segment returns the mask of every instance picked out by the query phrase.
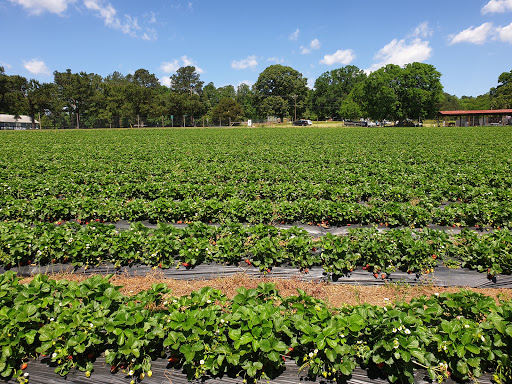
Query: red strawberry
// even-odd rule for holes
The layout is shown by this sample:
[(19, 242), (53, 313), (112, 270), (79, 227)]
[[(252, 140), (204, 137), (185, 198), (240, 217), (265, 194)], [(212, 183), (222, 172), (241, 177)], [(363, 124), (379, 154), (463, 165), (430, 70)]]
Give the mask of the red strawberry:
[(245, 262), (249, 265), (251, 265), (251, 261), (248, 259), (246, 259)]
[(189, 267), (190, 265), (191, 264), (186, 262), (181, 264), (185, 267)]
[(374, 277), (377, 278), (378, 278), (378, 274), (376, 273), (374, 273)]
[(386, 278), (386, 274), (382, 274), (381, 276), (383, 280), (384, 279)]
[(28, 367), (28, 364), (27, 363), (23, 363), (21, 366), (21, 369), (24, 370)]
[(90, 361), (91, 360), (94, 358), (94, 354), (92, 353), (88, 353), (87, 357)]
[(385, 366), (384, 362), (380, 362), (382, 363), (378, 363), (377, 366), (380, 370), (381, 369)]

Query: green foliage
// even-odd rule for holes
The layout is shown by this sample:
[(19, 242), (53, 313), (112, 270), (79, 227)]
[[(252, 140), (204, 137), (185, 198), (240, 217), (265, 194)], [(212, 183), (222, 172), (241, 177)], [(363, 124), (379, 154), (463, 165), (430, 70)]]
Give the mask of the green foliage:
[(258, 79), (254, 85), (253, 90), (255, 95), (260, 117), (267, 118), (271, 112), (281, 118), (288, 116), (295, 116), (295, 105), (297, 109), (297, 116), (301, 115), (305, 109), (307, 93), (307, 79), (303, 78), (302, 74), (290, 67), (276, 64), (268, 67), (259, 75)]
[(363, 92), (366, 109), (371, 117), (378, 120), (389, 119), (393, 121), (399, 120), (412, 119), (421, 121), (426, 118), (435, 116), (439, 109), (443, 94), (440, 80), (441, 74), (430, 64), (416, 63), (406, 64), (403, 68), (393, 64), (389, 64), (370, 74), (364, 84)]
[(228, 121), (234, 122), (238, 122), (242, 119), (244, 114), (243, 110), (241, 106), (238, 102), (231, 98), (223, 98), (216, 107), (212, 109), (211, 114), (213, 119), (219, 120), (223, 120), (227, 125)]
[(440, 381), (449, 376), (457, 380), (477, 379), (485, 371), (491, 371), (497, 383), (511, 381), (510, 354), (512, 307), (510, 302), (497, 303), (484, 296), (464, 291), (458, 293), (413, 299), (410, 304), (400, 302), (382, 307), (363, 305), (333, 310), (324, 303), (299, 290), (296, 296), (282, 297), (272, 284), (262, 283), (255, 289), (239, 288), (236, 296), (230, 300), (218, 290), (207, 287), (180, 298), (172, 297), (164, 284), (158, 284), (131, 297), (122, 295), (109, 281), (109, 277), (94, 276), (81, 283), (51, 280), (39, 274), (28, 284), (21, 284), (12, 272), (0, 275), (0, 349), (0, 376), (17, 378), (23, 375), (22, 361), (31, 364), (30, 357), (40, 357), (55, 366), (55, 372), (63, 376), (76, 369), (90, 376), (95, 358), (102, 355), (113, 373), (120, 371), (140, 380), (151, 373), (151, 362), (159, 358), (167, 358), (172, 366), (183, 369), (191, 381), (208, 375), (219, 376), (228, 375), (258, 380), (275, 378), (283, 369), (286, 359), (293, 359), (311, 378), (322, 377), (337, 381), (349, 377), (356, 366), (379, 370), (391, 381), (414, 383), (414, 370), (421, 367), (426, 368), (432, 378)]
[(56, 225), (49, 223), (40, 223), (33, 225), (4, 221), (0, 225), (0, 263), (8, 268), (30, 264), (47, 265), (55, 263), (69, 263), (77, 267), (85, 267), (110, 263), (117, 267), (124, 265), (143, 264), (158, 268), (182, 267), (191, 268), (203, 263), (212, 263), (236, 265), (253, 265), (266, 274), (274, 267), (289, 264), (303, 271), (314, 266), (321, 266), (332, 279), (351, 273), (355, 269), (361, 267), (380, 279), (386, 279), (399, 270), (419, 275), (432, 273), (440, 262), (450, 266), (455, 264), (487, 274), (491, 279), (499, 274), (512, 274), (512, 236), (508, 229), (498, 230), (492, 233), (479, 235), (469, 231), (449, 237), (444, 231), (399, 229), (382, 232), (372, 228), (350, 230), (348, 236), (335, 236), (329, 233), (315, 241), (305, 230), (294, 227), (286, 230), (263, 224), (247, 227), (236, 224), (227, 224), (212, 226), (196, 221), (181, 229), (171, 225), (159, 224), (157, 228), (151, 229), (134, 222), (128, 230), (117, 230), (114, 226), (96, 222), (83, 226), (73, 222)]
[(364, 83), (367, 77), (364, 71), (354, 66), (351, 65), (323, 73), (316, 79), (312, 97), (313, 111), (320, 117), (334, 117), (352, 119), (362, 117), (360, 107), (351, 97), (349, 100), (348, 96), (357, 85)]

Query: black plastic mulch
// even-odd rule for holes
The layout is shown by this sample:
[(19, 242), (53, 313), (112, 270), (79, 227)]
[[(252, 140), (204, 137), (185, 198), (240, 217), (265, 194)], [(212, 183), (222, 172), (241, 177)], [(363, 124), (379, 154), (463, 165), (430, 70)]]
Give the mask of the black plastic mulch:
[[(251, 266), (231, 266), (215, 264), (202, 264), (192, 268), (182, 268), (157, 269), (159, 276), (166, 278), (181, 280), (207, 280), (244, 274), (250, 277), (259, 278), (264, 277), (273, 278), (296, 279), (312, 282), (324, 282), (329, 281), (335, 284), (370, 286), (383, 285), (387, 283), (406, 283), (412, 285), (429, 285), (445, 287), (494, 288), (512, 288), (512, 275), (499, 276), (489, 279), (486, 274), (462, 268), (452, 269), (442, 266), (435, 268), (434, 273), (418, 276), (402, 272), (394, 272), (386, 279), (376, 278), (369, 272), (359, 268), (351, 272), (349, 276), (327, 276), (322, 267), (314, 267), (308, 270), (308, 273), (301, 273), (298, 268), (288, 267), (275, 267), (268, 273), (264, 274), (255, 267)], [(52, 264), (45, 266), (28, 266), (12, 268), (19, 276), (28, 277), (39, 273), (46, 274), (68, 272), (87, 275), (98, 274), (106, 275), (110, 273), (118, 275), (139, 276), (145, 276), (155, 272), (154, 268), (144, 265), (124, 266), (116, 269), (111, 263), (87, 268), (74, 268), (68, 264)], [(0, 265), (0, 274), (5, 271)]]
[[(90, 378), (85, 377), (84, 371), (72, 371), (64, 378), (54, 372), (54, 368), (49, 366), (45, 359), (41, 359), (29, 361), (26, 371), (29, 375), (29, 383), (36, 384), (57, 384), (66, 383), (81, 384), (104, 383), (121, 384), (130, 383), (132, 378), (121, 372), (111, 373), (109, 366), (105, 365), (104, 358), (100, 357), (94, 363), (94, 370)], [(235, 378), (226, 376), (214, 378), (204, 377), (197, 380), (189, 381), (185, 373), (169, 366), (166, 360), (160, 359), (152, 362), (152, 377), (145, 377), (140, 383), (155, 384), (186, 384), (190, 383), (221, 384), (243, 384), (243, 378), (239, 377)], [(299, 367), (292, 361), (286, 361), (285, 369), (279, 376), (269, 381), (273, 384), (318, 383), (334, 383), (319, 377), (315, 382), (308, 378), (305, 372), (299, 371)], [(379, 376), (379, 372), (363, 370), (357, 367), (351, 376), (345, 381), (339, 380), (335, 383), (360, 384), (368, 383), (377, 384), (383, 384), (388, 383), (387, 379)], [(415, 375), (415, 384), (426, 384), (431, 382), (424, 369), (418, 369)], [(491, 374), (485, 374), (477, 380), (480, 384), (491, 384)], [(442, 383), (454, 384), (454, 380), (448, 379)], [(261, 384), (266, 383), (266, 380), (260, 380)], [(17, 383), (13, 379), (8, 383)]]

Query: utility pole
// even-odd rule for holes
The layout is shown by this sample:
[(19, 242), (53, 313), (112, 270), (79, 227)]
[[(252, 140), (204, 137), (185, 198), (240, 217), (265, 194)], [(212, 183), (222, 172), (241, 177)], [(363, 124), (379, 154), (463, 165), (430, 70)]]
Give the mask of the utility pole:
[(297, 119), (297, 106), (296, 101), (297, 95), (293, 95), (295, 107), (295, 116), (294, 121), (298, 120)]

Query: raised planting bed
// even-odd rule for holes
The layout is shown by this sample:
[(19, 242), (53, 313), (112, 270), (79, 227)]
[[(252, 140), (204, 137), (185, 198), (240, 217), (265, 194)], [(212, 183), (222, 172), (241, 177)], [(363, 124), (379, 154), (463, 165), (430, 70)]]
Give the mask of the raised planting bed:
[[(234, 376), (246, 381), (297, 379), (298, 368), (312, 380), (343, 381), (366, 376), (370, 378), (382, 377), (391, 382), (416, 382), (426, 375), (437, 382), (449, 378), (462, 382), (483, 377), (484, 382), (511, 382), (510, 347), (512, 340), (512, 302), (494, 299), (465, 290), (415, 298), (408, 302), (390, 302), (383, 306), (361, 305), (333, 308), (301, 291), (294, 296), (282, 297), (273, 284), (263, 283), (255, 289), (240, 288), (235, 296), (229, 300), (221, 291), (206, 287), (182, 297), (172, 297), (164, 284), (155, 284), (151, 289), (126, 297), (106, 278), (95, 276), (80, 283), (50, 280), (47, 276), (38, 275), (28, 284), (20, 284), (14, 273), (0, 274), (0, 345), (2, 349), (0, 360), (0, 375), (7, 379), (23, 378), (29, 367), (35, 366), (33, 373), (40, 371), (33, 359), (43, 359), (61, 376), (69, 375), (73, 382), (85, 382), (99, 371), (98, 382), (106, 380), (124, 382), (145, 380), (158, 371), (160, 383), (164, 381), (164, 367), (178, 369), (169, 371), (171, 380), (220, 378), (220, 383)], [(103, 362), (115, 373), (112, 377), (97, 366)]]
[[(352, 281), (356, 278), (386, 281), (428, 281), (434, 273), (435, 278), (458, 285), (482, 284), (486, 280), (494, 284), (504, 279), (504, 284), (509, 284), (512, 267), (512, 235), (508, 228), (484, 233), (466, 230), (450, 233), (429, 228), (380, 230), (376, 228), (352, 228), (337, 236), (329, 232), (313, 238), (308, 231), (297, 227), (282, 228), (266, 225), (245, 226), (237, 223), (213, 226), (198, 222), (177, 226), (166, 224), (148, 227), (140, 223), (134, 223), (122, 230), (114, 225), (95, 222), (83, 226), (75, 222), (30, 224), (13, 222), (0, 222), (0, 265), (4, 270), (14, 268), (24, 274), (36, 272), (55, 271), (72, 268), (81, 268), (85, 271), (97, 266), (102, 271), (114, 272), (128, 267), (134, 273), (146, 273), (148, 268), (170, 269), (186, 278), (195, 278), (209, 274), (213, 276), (245, 272), (321, 279), (329, 281)], [(477, 271), (478, 275), (468, 274), (468, 270)]]

